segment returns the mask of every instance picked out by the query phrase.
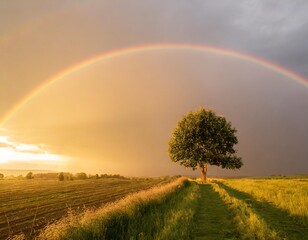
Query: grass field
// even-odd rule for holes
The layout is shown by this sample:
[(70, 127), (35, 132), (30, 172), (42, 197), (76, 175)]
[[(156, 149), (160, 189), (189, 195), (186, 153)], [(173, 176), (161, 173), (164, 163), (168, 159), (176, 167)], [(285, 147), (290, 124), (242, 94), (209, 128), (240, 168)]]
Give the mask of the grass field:
[[(182, 178), (169, 182), (165, 180), (165, 184), (157, 185), (162, 180), (154, 179), (139, 182), (145, 189), (150, 185), (156, 187), (129, 195), (124, 198), (95, 209), (88, 208), (78, 214), (71, 213), (50, 225), (40, 232), (39, 239), (120, 239), (166, 239), (170, 240), (185, 239), (196, 239), (215, 240), (219, 239), (270, 240), (287, 240), (308, 239), (307, 217), (308, 213), (308, 191), (307, 178), (264, 179), (211, 179), (207, 184), (194, 180), (189, 181)], [(110, 180), (109, 184), (117, 185), (115, 180)], [(131, 186), (138, 183), (133, 183), (127, 180)], [(72, 191), (72, 199), (74, 195)]]
[(237, 191), (242, 192), (242, 197), (252, 198), (257, 201), (267, 202), (275, 208), (281, 209), (281, 211), (285, 212), (300, 224), (308, 227), (308, 209), (307, 205), (308, 201), (308, 179), (293, 179), (283, 180), (285, 179), (277, 180), (273, 179), (265, 180), (251, 180), (247, 179), (245, 180), (232, 180), (221, 182), (226, 185), (225, 188), (229, 187)]
[(0, 181), (0, 239), (4, 239), (9, 236), (22, 232), (28, 235), (41, 228), (51, 221), (58, 219), (65, 215), (69, 209), (75, 210), (90, 207), (97, 207), (103, 204), (117, 200), (130, 193), (149, 188), (158, 184), (167, 182), (171, 179), (156, 178), (142, 179), (108, 179), (94, 179), (67, 181), (62, 182), (55, 180), (38, 180), (34, 179), (28, 180), (4, 180)]
[(192, 184), (183, 178), (180, 178), (170, 183), (131, 195), (113, 204), (108, 205), (93, 211), (89, 210), (79, 215), (71, 215), (54, 224), (49, 226), (40, 234), (39, 239), (46, 239), (50, 240), (61, 239), (153, 239), (190, 239), (192, 232), (194, 211), (198, 197), (198, 188), (196, 184)]
[(242, 179), (234, 179), (228, 180), (214, 181), (213, 185), (215, 189), (232, 211), (234, 215), (234, 219), (244, 239), (297, 239), (308, 239), (308, 228), (307, 224), (308, 218), (308, 188), (307, 179), (268, 179), (264, 180)]

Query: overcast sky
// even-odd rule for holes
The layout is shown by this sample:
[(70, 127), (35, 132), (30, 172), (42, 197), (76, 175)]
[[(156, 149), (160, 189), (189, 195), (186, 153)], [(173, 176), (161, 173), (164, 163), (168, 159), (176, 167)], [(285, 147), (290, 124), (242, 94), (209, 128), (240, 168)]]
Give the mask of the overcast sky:
[[(44, 161), (32, 161), (13, 159), (9, 161), (0, 161), (0, 168), (48, 168), (58, 170), (119, 173), (129, 175), (147, 175), (190, 174), (194, 173), (170, 161), (166, 153), (168, 139), (176, 122), (183, 114), (200, 106), (211, 107), (219, 114), (225, 115), (238, 130), (239, 146), (239, 155), (243, 157), (244, 165), (242, 170), (230, 173), (239, 175), (291, 174), (308, 172), (308, 101), (307, 80), (305, 85), (254, 63), (221, 55), (180, 50), (163, 50), (124, 56), (86, 68), (64, 79), (37, 96), (1, 129), (2, 143), (0, 151), (7, 147), (4, 142), (15, 142), (15, 146), (38, 146), (41, 152), (46, 147), (52, 156), (65, 155), (65, 164), (55, 166), (54, 162), (49, 165)], [(202, 0), (186, 1), (182, 0), (158, 1), (117, 0), (109, 1), (44, 0), (2, 0), (0, 6), (0, 117), (1, 119), (16, 103), (43, 82), (60, 71), (96, 55), (113, 50), (134, 46), (165, 43), (180, 43), (213, 46), (236, 51), (261, 58), (308, 78), (308, 2), (304, 0), (224, 0), (208, 1)], [(229, 172), (211, 168), (209, 174), (230, 174)]]

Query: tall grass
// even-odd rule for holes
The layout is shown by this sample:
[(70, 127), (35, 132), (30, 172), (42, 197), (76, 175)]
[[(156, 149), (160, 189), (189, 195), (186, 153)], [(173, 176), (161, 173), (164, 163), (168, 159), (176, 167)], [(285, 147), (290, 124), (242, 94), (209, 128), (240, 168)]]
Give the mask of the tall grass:
[(256, 200), (269, 202), (278, 208), (286, 210), (291, 216), (296, 216), (304, 226), (308, 226), (308, 179), (283, 179), (279, 180), (275, 179), (268, 180), (240, 179), (235, 179), (233, 180), (227, 180), (223, 181), (224, 184), (239, 191), (247, 193), (253, 196)]
[(271, 229), (269, 229), (265, 221), (252, 210), (247, 203), (236, 198), (232, 197), (223, 189), (216, 183), (211, 183), (215, 191), (218, 192), (223, 201), (228, 204), (230, 208), (234, 215), (234, 220), (241, 234), (241, 239), (254, 240), (254, 239), (263, 240), (271, 240), (280, 239), (275, 231)]
[(159, 184), (164, 184), (173, 181), (175, 177), (166, 177), (162, 178), (142, 178), (124, 179), (112, 178), (92, 179), (68, 181), (33, 179), (31, 181), (25, 180), (8, 180), (0, 181), (0, 239), (5, 239), (22, 231), (27, 238), (32, 238), (31, 234), (36, 235), (38, 231), (51, 221), (57, 220), (63, 217), (67, 211), (68, 207), (72, 208), (74, 211), (83, 210), (84, 206), (89, 207), (98, 207), (109, 202), (113, 202), (118, 200), (129, 194), (150, 188)]
[(117, 202), (106, 205), (96, 210), (88, 209), (81, 214), (76, 215), (71, 212), (67, 217), (55, 223), (48, 226), (38, 237), (38, 239), (46, 239), (50, 240), (63, 239), (191, 239), (192, 222), (198, 197), (198, 188), (197, 184), (188, 182), (185, 178), (180, 178), (168, 184), (130, 195)]

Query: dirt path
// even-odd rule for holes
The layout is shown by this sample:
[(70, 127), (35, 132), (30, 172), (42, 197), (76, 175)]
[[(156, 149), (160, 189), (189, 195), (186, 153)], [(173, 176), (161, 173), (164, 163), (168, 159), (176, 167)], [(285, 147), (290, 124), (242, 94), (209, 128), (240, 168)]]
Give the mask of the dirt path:
[(233, 217), (226, 205), (219, 196), (219, 194), (215, 192), (210, 184), (199, 184), (201, 195), (194, 222), (195, 227), (194, 232), (194, 239), (198, 240), (201, 239), (209, 240), (211, 239), (215, 240), (224, 239), (237, 239), (239, 235), (233, 222)]

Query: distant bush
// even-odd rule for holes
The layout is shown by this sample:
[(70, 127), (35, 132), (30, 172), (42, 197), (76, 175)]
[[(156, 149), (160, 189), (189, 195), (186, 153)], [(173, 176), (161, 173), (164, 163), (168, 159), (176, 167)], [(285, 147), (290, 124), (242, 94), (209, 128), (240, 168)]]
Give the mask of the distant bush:
[(127, 178), (118, 174), (102, 174), (101, 173), (100, 178), (116, 178), (121, 179), (125, 179)]
[(51, 172), (49, 173), (37, 173), (32, 176), (36, 179), (58, 179), (59, 175), (60, 174), (55, 172)]
[(87, 179), (88, 177), (86, 173), (82, 172), (78, 173), (75, 174), (77, 175), (75, 175), (77, 179)]
[(0, 173), (0, 179), (3, 179), (4, 178), (4, 174)]
[(65, 177), (64, 179), (64, 173), (62, 172), (60, 172), (58, 176), (58, 180), (60, 181), (64, 181)]
[(19, 175), (15, 178), (19, 180), (21, 180), (25, 178), (21, 175)]
[(69, 173), (68, 176), (68, 180), (72, 180), (70, 181), (74, 180), (73, 174)]
[(93, 179), (97, 179), (102, 178), (102, 173), (101, 175), (97, 174), (94, 175), (90, 174), (89, 174), (88, 178)]
[(33, 174), (34, 173), (31, 172), (27, 173), (26, 178), (27, 179), (32, 179), (33, 178)]

